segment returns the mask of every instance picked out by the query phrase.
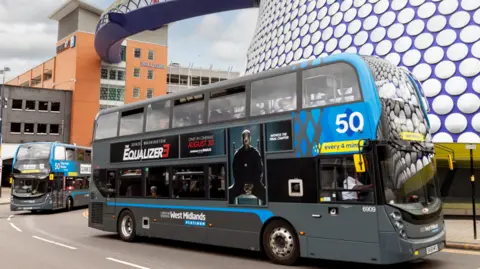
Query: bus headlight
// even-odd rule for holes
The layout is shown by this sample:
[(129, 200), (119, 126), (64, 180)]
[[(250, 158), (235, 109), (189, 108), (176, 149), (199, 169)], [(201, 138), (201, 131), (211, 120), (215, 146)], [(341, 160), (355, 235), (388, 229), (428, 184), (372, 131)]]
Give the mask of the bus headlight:
[(397, 228), (401, 230), (401, 228), (402, 230), (404, 226), (402, 222), (400, 221), (395, 222), (394, 224), (396, 227)]
[(389, 215), (393, 218), (393, 219), (397, 221), (401, 220), (401, 213), (397, 211), (394, 212)]
[(403, 238), (406, 238), (406, 232), (404, 230), (400, 230), (399, 233)]

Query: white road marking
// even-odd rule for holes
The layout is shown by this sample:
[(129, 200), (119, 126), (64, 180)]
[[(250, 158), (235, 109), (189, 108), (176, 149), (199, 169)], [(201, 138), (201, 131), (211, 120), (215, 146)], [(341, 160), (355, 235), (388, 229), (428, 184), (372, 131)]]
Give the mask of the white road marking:
[(60, 246), (70, 249), (74, 250), (77, 249), (77, 248), (66, 245), (56, 242), (49, 240), (36, 236), (32, 236), (33, 238), (46, 242)]
[(443, 249), (442, 252), (451, 253), (459, 254), (472, 255), (476, 255), (476, 256), (480, 255), (480, 251), (470, 250), (451, 249), (446, 248), (448, 249)]
[(15, 224), (11, 223), (10, 224), (11, 226), (19, 232), (22, 232), (22, 230), (18, 228)]
[(12, 220), (10, 219), (14, 217), (14, 215), (10, 215), (7, 220), (10, 221)]
[(126, 265), (136, 268), (143, 269), (149, 269), (151, 268), (141, 266), (131, 263), (119, 260), (113, 258), (107, 257), (106, 259), (111, 261)]

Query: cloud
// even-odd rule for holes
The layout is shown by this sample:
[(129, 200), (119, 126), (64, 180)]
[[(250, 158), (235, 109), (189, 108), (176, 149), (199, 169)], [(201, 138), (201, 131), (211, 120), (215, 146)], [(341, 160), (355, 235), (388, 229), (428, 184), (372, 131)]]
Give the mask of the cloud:
[[(57, 22), (49, 19), (48, 16), (68, 0), (0, 0), (0, 70), (5, 66), (10, 67), (12, 71), (7, 74), (6, 79), (9, 80), (25, 72), (47, 60), (55, 56), (55, 47), (57, 40)], [(87, 0), (87, 2), (104, 9), (113, 0)]]

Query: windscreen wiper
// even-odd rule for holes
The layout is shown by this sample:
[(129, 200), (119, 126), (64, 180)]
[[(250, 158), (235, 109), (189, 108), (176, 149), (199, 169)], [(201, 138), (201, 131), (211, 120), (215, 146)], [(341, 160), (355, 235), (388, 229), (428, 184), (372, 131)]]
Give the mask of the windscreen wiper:
[(417, 141), (410, 141), (410, 143), (412, 146), (416, 146), (420, 148), (421, 150), (426, 152), (431, 153), (433, 154), (434, 152), (435, 151), (427, 148), (419, 142)]

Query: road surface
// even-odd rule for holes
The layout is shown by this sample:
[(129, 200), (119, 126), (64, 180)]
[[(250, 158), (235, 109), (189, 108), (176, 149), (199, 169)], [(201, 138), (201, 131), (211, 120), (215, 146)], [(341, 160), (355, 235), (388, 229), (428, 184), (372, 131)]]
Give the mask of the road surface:
[[(271, 263), (260, 254), (252, 252), (227, 249), (161, 240), (145, 239), (137, 243), (127, 243), (120, 241), (116, 235), (95, 230), (88, 227), (86, 209), (80, 209), (69, 212), (46, 213), (42, 214), (18, 213), (9, 212), (9, 205), (0, 205), (0, 268), (10, 269), (37, 268), (62, 269), (66, 268), (73, 269), (77, 268), (126, 269), (138, 268), (143, 269), (215, 269), (252, 268), (261, 269), (286, 268)], [(358, 269), (362, 268), (441, 269), (480, 269), (480, 252), (451, 250), (445, 250), (430, 257), (420, 262), (387, 267), (335, 262), (320, 261), (304, 259), (294, 268), (311, 268), (322, 269), (349, 268)]]

